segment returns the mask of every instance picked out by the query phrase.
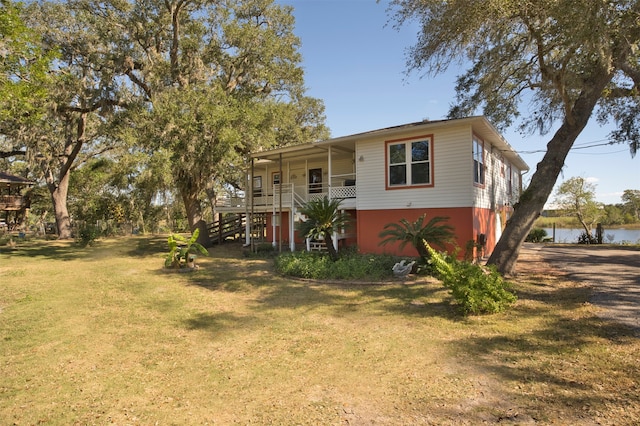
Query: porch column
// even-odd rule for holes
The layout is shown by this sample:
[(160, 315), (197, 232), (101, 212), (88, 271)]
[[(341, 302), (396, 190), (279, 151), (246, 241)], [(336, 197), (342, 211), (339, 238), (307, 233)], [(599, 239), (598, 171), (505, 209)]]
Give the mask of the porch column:
[(332, 174), (333, 176), (332, 169), (332, 147), (333, 146), (329, 145), (328, 150), (328, 198), (332, 200)]
[(276, 230), (277, 232), (276, 219), (277, 217), (275, 209), (275, 204), (272, 211), (272, 246), (275, 248), (277, 245), (277, 239)]
[(246, 217), (245, 224), (245, 246), (249, 246), (251, 242), (251, 231), (252, 215), (249, 214), (245, 214), (245, 219)]
[[(296, 211), (294, 190), (294, 186), (292, 182), (290, 182), (291, 170), (291, 164), (289, 161), (287, 164), (287, 180), (291, 198), (290, 211), (290, 224), (289, 233), (290, 251), (293, 252), (295, 251), (295, 245), (294, 236), (295, 228), (294, 230), (295, 222), (295, 215)], [(281, 175), (281, 180), (285, 177)]]
[(295, 218), (297, 210), (295, 204), (294, 192), (293, 184), (290, 184), (291, 196), (290, 216), (289, 225), (289, 235), (290, 251), (293, 252), (295, 251)]
[(279, 221), (278, 219), (279, 225), (279, 253), (283, 252), (282, 251), (282, 239), (283, 235), (282, 230), (282, 210), (283, 206), (282, 201), (282, 183), (283, 179), (282, 168), (282, 153), (279, 153), (279, 171), (280, 177), (278, 185), (279, 201)]
[[(245, 244), (250, 247), (251, 252), (254, 252), (253, 240), (252, 235), (252, 225), (254, 221), (254, 213), (253, 190), (253, 178), (255, 169), (254, 164), (254, 158), (251, 158), (251, 165), (250, 174), (247, 178), (247, 181), (245, 183), (245, 210), (247, 213), (246, 217), (247, 217), (246, 223), (245, 234)], [(247, 200), (251, 204), (249, 205), (247, 204)]]

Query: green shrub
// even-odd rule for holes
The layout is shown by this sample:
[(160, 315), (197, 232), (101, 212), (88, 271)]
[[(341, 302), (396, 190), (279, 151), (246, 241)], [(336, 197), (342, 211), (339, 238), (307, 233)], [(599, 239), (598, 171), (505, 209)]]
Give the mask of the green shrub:
[(277, 247), (274, 247), (272, 243), (260, 243), (255, 246), (254, 251), (248, 248), (244, 251), (244, 256), (248, 258), (270, 258), (275, 257), (278, 253)]
[(342, 253), (337, 261), (332, 262), (327, 254), (314, 252), (295, 252), (281, 254), (274, 259), (275, 270), (281, 274), (294, 277), (323, 280), (327, 279), (362, 281), (364, 280), (375, 281), (393, 278), (392, 267), (399, 260), (395, 257), (382, 255), (366, 255), (353, 252)]
[(437, 276), (449, 290), (465, 315), (475, 315), (489, 313), (495, 313), (503, 311), (516, 301), (516, 296), (508, 290), (508, 285), (494, 268), (485, 267), (467, 262), (463, 262), (451, 257), (446, 258), (428, 246), (430, 253), (430, 261), (437, 272)]
[(525, 240), (525, 241), (529, 242), (538, 243), (543, 242), (547, 236), (548, 235), (545, 229), (539, 228), (535, 228), (529, 231), (529, 233)]
[(598, 242), (597, 238), (592, 235), (592, 234), (585, 231), (583, 231), (579, 236), (577, 242), (579, 244), (598, 244)]
[(78, 231), (78, 239), (77, 237), (78, 244), (82, 247), (92, 246), (95, 242), (102, 234), (101, 230), (98, 226), (90, 224), (84, 224)]

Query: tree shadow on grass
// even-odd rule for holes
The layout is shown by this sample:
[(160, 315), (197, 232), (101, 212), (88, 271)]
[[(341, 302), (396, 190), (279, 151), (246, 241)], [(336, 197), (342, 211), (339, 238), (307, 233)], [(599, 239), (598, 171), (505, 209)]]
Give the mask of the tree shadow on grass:
[(73, 241), (46, 241), (32, 241), (20, 243), (15, 248), (7, 247), (0, 247), (0, 256), (5, 257), (17, 257), (40, 258), (54, 259), (64, 261), (69, 261), (87, 257), (88, 250), (79, 246)]
[(366, 283), (345, 281), (301, 280), (279, 276), (273, 269), (273, 260), (269, 259), (243, 256), (242, 250), (229, 245), (214, 248), (210, 250), (211, 257), (197, 259), (201, 268), (194, 273), (184, 274), (189, 284), (215, 291), (237, 292), (261, 290), (261, 294), (256, 300), (256, 309), (266, 310), (273, 309), (293, 309), (304, 308), (311, 309), (321, 306), (329, 306), (339, 315), (366, 307), (370, 310), (414, 317), (431, 317), (436, 316), (454, 320), (462, 318), (451, 304), (445, 290), (439, 282), (425, 282), (423, 278), (416, 282), (392, 281), (388, 283)]
[(152, 236), (145, 236), (133, 237), (128, 245), (129, 249), (126, 253), (131, 257), (143, 257), (151, 255), (157, 255), (168, 254), (169, 250), (167, 240), (167, 236), (156, 235)]
[(203, 312), (199, 312), (184, 321), (185, 327), (190, 330), (198, 330), (206, 332), (214, 338), (226, 335), (231, 330), (239, 328), (247, 328), (255, 325), (258, 320), (254, 317), (241, 315), (231, 312), (221, 312), (217, 313)]
[(102, 252), (111, 255), (119, 252), (129, 257), (142, 257), (152, 255), (161, 255), (168, 252), (166, 237), (158, 236), (136, 236), (132, 237), (98, 238), (91, 246), (83, 247), (74, 240), (32, 240), (18, 243), (14, 248), (7, 246), (0, 247), (0, 256), (16, 257), (45, 258), (66, 261), (82, 259), (90, 259), (94, 257), (100, 257)]
[(286, 283), (282, 280), (282, 284), (272, 286), (265, 290), (262, 296), (256, 300), (256, 305), (260, 310), (281, 309), (300, 309), (298, 308), (312, 309), (319, 306), (341, 306), (349, 301), (349, 297), (324, 286), (318, 286), (308, 285), (307, 283), (291, 282)]
[(417, 284), (406, 285), (402, 284), (393, 285), (393, 284), (377, 287), (372, 287), (361, 290), (363, 296), (374, 299), (381, 309), (393, 314), (402, 315), (410, 317), (438, 317), (453, 321), (461, 321), (465, 318), (459, 313), (448, 292), (440, 282), (430, 281)]
[(564, 309), (574, 309), (588, 302), (588, 296), (586, 291), (579, 286), (567, 285), (560, 287), (552, 285), (541, 280), (536, 282), (522, 283), (517, 286), (514, 292), (517, 295), (518, 299), (538, 302), (546, 304), (554, 304), (561, 301)]
[[(599, 318), (590, 313), (588, 305), (582, 305), (589, 295), (585, 288), (567, 287), (540, 293), (533, 291), (519, 291), (519, 297), (527, 302), (514, 308), (512, 314), (518, 323), (527, 324), (529, 317), (542, 317), (545, 321), (535, 321), (530, 323), (545, 326), (532, 329), (516, 330), (505, 330), (498, 335), (473, 335), (452, 343), (454, 352), (460, 354), (463, 362), (487, 372), (502, 384), (506, 400), (517, 401), (529, 411), (529, 415), (539, 419), (547, 415), (553, 421), (558, 416), (569, 418), (587, 418), (612, 409), (625, 409), (626, 404), (632, 404), (636, 410), (640, 410), (640, 394), (635, 392), (631, 399), (627, 393), (617, 391), (626, 383), (635, 383), (640, 375), (640, 367), (635, 356), (627, 356), (638, 342), (634, 330), (621, 324)], [(627, 355), (617, 356), (607, 355), (610, 350), (612, 355), (618, 350)], [(543, 302), (531, 305), (530, 301)], [(580, 314), (580, 306), (586, 306)]]

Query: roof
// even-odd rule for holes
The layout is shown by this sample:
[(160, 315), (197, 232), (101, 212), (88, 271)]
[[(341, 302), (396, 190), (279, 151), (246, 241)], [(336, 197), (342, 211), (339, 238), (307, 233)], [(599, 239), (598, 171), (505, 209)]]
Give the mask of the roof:
[(14, 175), (4, 172), (0, 172), (0, 183), (19, 186), (22, 185), (27, 186), (35, 183), (27, 179), (19, 176)]
[(529, 170), (529, 167), (514, 149), (489, 121), (485, 116), (474, 116), (465, 118), (415, 122), (329, 139), (321, 141), (291, 146), (255, 153), (251, 157), (257, 160), (276, 160), (281, 154), (283, 159), (298, 157), (302, 154), (306, 156), (310, 155), (326, 153), (329, 148), (355, 151), (355, 143), (359, 140), (378, 137), (389, 138), (405, 133), (410, 130), (427, 130), (439, 127), (448, 127), (464, 125), (470, 125), (477, 134), (497, 149), (517, 167), (523, 171)]

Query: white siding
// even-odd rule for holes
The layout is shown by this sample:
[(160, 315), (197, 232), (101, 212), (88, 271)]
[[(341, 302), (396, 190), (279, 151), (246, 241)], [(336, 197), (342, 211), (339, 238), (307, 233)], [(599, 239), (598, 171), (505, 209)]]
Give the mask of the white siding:
[(332, 176), (340, 176), (334, 180), (333, 184), (337, 185), (341, 184), (341, 181), (345, 179), (353, 179), (355, 176), (351, 176), (354, 171), (354, 161), (352, 157), (342, 157), (338, 158), (337, 159), (335, 155), (332, 159)]
[[(432, 165), (433, 169), (433, 187), (424, 188), (386, 189), (385, 139), (379, 138), (364, 139), (356, 143), (357, 189), (358, 187), (357, 208), (363, 210), (454, 207), (471, 207), (473, 202), (473, 186), (471, 140), (472, 133), (470, 125), (453, 128), (435, 128), (427, 133), (433, 135)], [(401, 138), (425, 135), (424, 131), (405, 134)]]
[[(493, 150), (491, 145), (485, 141), (485, 187), (474, 187), (474, 207), (498, 210), (505, 206), (512, 206), (519, 199), (520, 183), (520, 170), (506, 159), (499, 151)], [(509, 190), (509, 177), (511, 174), (511, 193)]]

